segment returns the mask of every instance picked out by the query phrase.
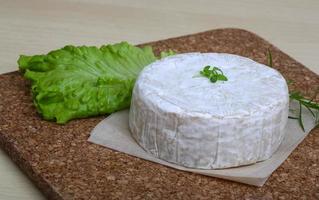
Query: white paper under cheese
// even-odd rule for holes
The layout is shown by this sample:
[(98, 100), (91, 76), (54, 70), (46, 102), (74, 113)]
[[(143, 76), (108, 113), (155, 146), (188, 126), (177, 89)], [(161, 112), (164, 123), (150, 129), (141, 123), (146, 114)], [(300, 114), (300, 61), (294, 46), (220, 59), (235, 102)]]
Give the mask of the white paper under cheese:
[[(229, 54), (207, 53), (188, 53), (169, 57), (156, 62), (146, 67), (140, 75), (134, 87), (129, 119), (129, 124), (133, 137), (146, 151), (161, 159), (187, 167), (195, 168), (210, 169), (224, 168), (250, 164), (267, 159), (274, 153), (283, 139), (285, 126), (287, 122), (289, 101), (288, 90), (286, 82), (279, 72), (266, 66), (244, 57)], [(194, 77), (207, 65), (220, 67), (229, 81), (212, 83), (205, 77)]]

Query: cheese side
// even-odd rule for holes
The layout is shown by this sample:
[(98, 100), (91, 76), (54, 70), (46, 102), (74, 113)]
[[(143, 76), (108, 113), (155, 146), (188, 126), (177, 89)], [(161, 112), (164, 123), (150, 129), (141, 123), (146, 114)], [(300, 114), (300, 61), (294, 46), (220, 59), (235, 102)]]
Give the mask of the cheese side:
[[(129, 117), (129, 124), (132, 135), (138, 144), (148, 152), (161, 159), (190, 168), (213, 169), (233, 167), (255, 163), (270, 158), (280, 145), (285, 135), (285, 127), (288, 119), (289, 99), (288, 88), (285, 80), (280, 73), (273, 69), (247, 58), (231, 54), (215, 53), (187, 53), (165, 58), (149, 65), (141, 73), (136, 82), (133, 92)], [(198, 77), (199, 72), (207, 65), (219, 67), (227, 77), (228, 81), (219, 81), (215, 83), (210, 82), (206, 77)]]

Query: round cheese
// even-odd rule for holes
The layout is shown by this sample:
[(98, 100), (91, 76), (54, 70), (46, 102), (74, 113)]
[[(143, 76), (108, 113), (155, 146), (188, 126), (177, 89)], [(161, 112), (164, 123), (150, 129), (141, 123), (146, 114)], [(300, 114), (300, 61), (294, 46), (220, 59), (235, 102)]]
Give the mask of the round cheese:
[[(129, 117), (129, 125), (133, 137), (146, 151), (163, 160), (190, 168), (215, 169), (232, 167), (250, 164), (267, 159), (276, 151), (284, 137), (288, 114), (289, 99), (287, 83), (280, 73), (273, 69), (247, 58), (231, 54), (217, 53), (188, 53), (169, 57), (150, 64), (141, 73), (136, 82), (133, 93)], [(207, 65), (219, 67), (229, 81), (218, 81), (214, 84), (207, 78), (199, 75), (200, 71)]]

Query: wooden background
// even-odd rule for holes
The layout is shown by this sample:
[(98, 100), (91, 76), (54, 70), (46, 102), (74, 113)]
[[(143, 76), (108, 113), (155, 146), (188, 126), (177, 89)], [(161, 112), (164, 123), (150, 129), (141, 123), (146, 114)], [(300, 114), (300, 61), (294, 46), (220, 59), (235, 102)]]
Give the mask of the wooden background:
[[(232, 27), (243, 28), (254, 32), (266, 39), (314, 71), (319, 75), (319, 0), (307, 0), (303, 1), (297, 0), (265, 1), (257, 0), (225, 1), (182, 0), (166, 1), (137, 1), (121, 0), (117, 1), (99, 0), (57, 0), (53, 1), (37, 0), (0, 0), (0, 73), (12, 71), (17, 69), (16, 61), (19, 54), (26, 54), (45, 53), (50, 50), (61, 47), (67, 44), (75, 44), (98, 45), (125, 40), (135, 44), (198, 32), (211, 29), (226, 27)], [(42, 195), (19, 170), (1, 150), (0, 153), (0, 199), (35, 199), (44, 199)]]

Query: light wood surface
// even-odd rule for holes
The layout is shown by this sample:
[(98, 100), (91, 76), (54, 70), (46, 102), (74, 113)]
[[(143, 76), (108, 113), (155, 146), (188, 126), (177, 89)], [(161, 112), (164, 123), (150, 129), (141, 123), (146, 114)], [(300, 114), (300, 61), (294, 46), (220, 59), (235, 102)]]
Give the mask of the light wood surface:
[[(17, 69), (16, 60), (20, 54), (34, 54), (45, 53), (50, 50), (61, 47), (67, 44), (75, 44), (98, 45), (125, 40), (135, 44), (198, 32), (216, 28), (229, 27), (243, 28), (257, 33), (317, 73), (319, 72), (319, 0), (313, 0), (304, 1), (296, 0), (268, 1), (254, 0), (228, 1), (179, 0), (161, 1), (137, 1), (121, 0), (117, 1), (101, 0), (57, 0), (53, 1), (35, 0), (21, 1), (9, 0), (0, 0), (0, 73), (12, 71)], [(0, 199), (30, 199), (35, 200), (44, 198), (36, 188), (10, 160), (3, 151), (0, 151)]]

